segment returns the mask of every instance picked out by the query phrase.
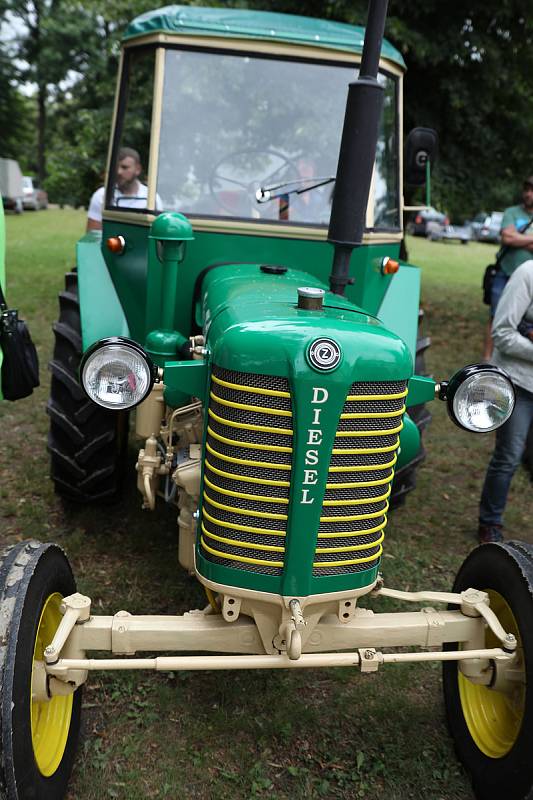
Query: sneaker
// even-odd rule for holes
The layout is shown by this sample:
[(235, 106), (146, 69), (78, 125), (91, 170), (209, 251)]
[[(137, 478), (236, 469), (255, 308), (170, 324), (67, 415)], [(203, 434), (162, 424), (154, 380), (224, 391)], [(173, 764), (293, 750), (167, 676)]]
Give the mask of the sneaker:
[(478, 530), (478, 539), (480, 544), (495, 542), (500, 542), (504, 540), (503, 531), (502, 526), (497, 524), (487, 525), (480, 524)]

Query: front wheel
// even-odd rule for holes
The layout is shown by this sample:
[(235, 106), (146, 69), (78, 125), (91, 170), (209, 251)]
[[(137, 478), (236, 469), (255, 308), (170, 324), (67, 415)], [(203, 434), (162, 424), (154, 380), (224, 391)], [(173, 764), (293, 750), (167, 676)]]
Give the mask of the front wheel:
[[(533, 546), (520, 542), (509, 542), (504, 544), (486, 544), (476, 549), (467, 557), (456, 578), (453, 591), (460, 592), (470, 587), (489, 592), (491, 606), (506, 631), (514, 634), (518, 642), (517, 657), (510, 680), (499, 689), (472, 683), (458, 668), (457, 662), (444, 662), (443, 687), (448, 725), (459, 757), (471, 776), (475, 795), (478, 800), (528, 800), (533, 794)], [(488, 628), (484, 639), (486, 648), (501, 646)], [(449, 649), (456, 649), (457, 645), (450, 644)]]
[(0, 566), (0, 724), (0, 796), (9, 800), (59, 800), (65, 795), (75, 754), (80, 724), (81, 690), (66, 696), (57, 695), (48, 700), (38, 700), (33, 693), (35, 663), (44, 661), (44, 649), (52, 640), (62, 618), (60, 607), (62, 599), (77, 590), (67, 558), (61, 549), (54, 545), (31, 541), (21, 543), (4, 551)]

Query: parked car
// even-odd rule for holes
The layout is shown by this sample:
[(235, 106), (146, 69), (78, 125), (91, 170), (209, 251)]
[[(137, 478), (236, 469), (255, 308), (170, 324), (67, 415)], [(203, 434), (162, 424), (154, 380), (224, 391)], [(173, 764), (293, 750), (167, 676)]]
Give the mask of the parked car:
[(459, 241), (463, 244), (467, 244), (472, 238), (472, 230), (471, 225), (437, 225), (432, 222), (428, 234), (428, 238), (433, 241), (452, 241), (454, 240)]
[(413, 220), (407, 225), (407, 232), (413, 235), (420, 236), (429, 236), (431, 232), (435, 230), (437, 226), (444, 226), (449, 225), (449, 220), (446, 214), (437, 210), (432, 207), (428, 207), (417, 212)]
[(4, 209), (10, 209), (20, 214), (23, 210), (23, 197), (22, 174), (18, 163), (15, 159), (0, 158), (0, 188)]
[(36, 185), (36, 180), (29, 176), (23, 176), (22, 180), (23, 192), (23, 205), (24, 209), (31, 209), (36, 211), (40, 209), (47, 209), (48, 205), (48, 195), (44, 190)]
[(499, 243), (501, 240), (501, 225), (503, 217), (503, 212), (496, 211), (498, 212), (493, 212), (487, 217), (480, 230), (478, 236), (479, 241), (494, 243)]
[(486, 220), (489, 216), (486, 211), (482, 211), (477, 214), (471, 221), (465, 221), (464, 225), (468, 225), (471, 227), (472, 239), (477, 240), (479, 239), (479, 234)]

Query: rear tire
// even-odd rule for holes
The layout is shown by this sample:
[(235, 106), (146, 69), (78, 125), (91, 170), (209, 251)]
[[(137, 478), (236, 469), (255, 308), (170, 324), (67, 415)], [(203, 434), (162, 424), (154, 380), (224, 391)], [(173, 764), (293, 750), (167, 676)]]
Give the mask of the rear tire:
[(55, 346), (52, 360), (49, 365), (52, 374), (50, 397), (47, 406), (47, 412), (50, 418), (48, 448), (51, 455), (51, 475), (57, 493), (70, 500), (81, 503), (94, 502), (113, 499), (119, 492), (124, 471), (128, 426), (128, 412), (114, 412), (103, 409), (88, 398), (78, 382), (78, 370), (82, 354), (82, 345), (77, 273), (73, 271), (65, 275), (65, 291), (59, 294), (60, 320), (54, 324)]
[[(524, 681), (516, 680), (516, 687), (510, 693), (471, 683), (458, 669), (457, 662), (445, 662), (443, 666), (443, 687), (448, 725), (458, 756), (471, 776), (475, 795), (478, 800), (528, 800), (533, 794), (533, 663), (533, 546), (522, 542), (509, 542), (502, 544), (485, 544), (475, 549), (464, 562), (455, 580), (453, 591), (460, 592), (470, 587), (488, 591), (491, 596), (491, 606), (498, 616), (505, 630), (514, 634), (518, 641), (518, 659), (516, 667), (523, 675)], [(485, 646), (494, 647), (500, 644), (487, 629)], [(446, 645), (447, 649), (457, 649), (457, 644)]]
[(35, 701), (32, 696), (32, 673), (34, 660), (42, 661), (44, 648), (51, 642), (61, 618), (59, 607), (62, 598), (76, 592), (76, 586), (67, 558), (61, 549), (54, 545), (31, 541), (19, 544), (5, 550), (0, 561), (0, 684), (1, 688), (0, 719), (0, 796), (9, 800), (59, 800), (65, 795), (75, 756), (80, 724), (81, 689), (66, 697), (56, 696), (47, 701)]

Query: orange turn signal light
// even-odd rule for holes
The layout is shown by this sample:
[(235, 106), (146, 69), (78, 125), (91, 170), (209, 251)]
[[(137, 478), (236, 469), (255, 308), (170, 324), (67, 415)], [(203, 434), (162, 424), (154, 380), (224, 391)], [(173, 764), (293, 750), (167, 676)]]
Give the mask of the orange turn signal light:
[(123, 253), (126, 245), (125, 238), (120, 235), (116, 235), (118, 236), (113, 236), (107, 239), (106, 244), (109, 251), (115, 254), (119, 255)]
[(399, 262), (396, 261), (387, 256), (382, 259), (381, 266), (381, 270), (382, 274), (386, 275), (390, 274), (394, 274), (398, 272), (400, 266)]

